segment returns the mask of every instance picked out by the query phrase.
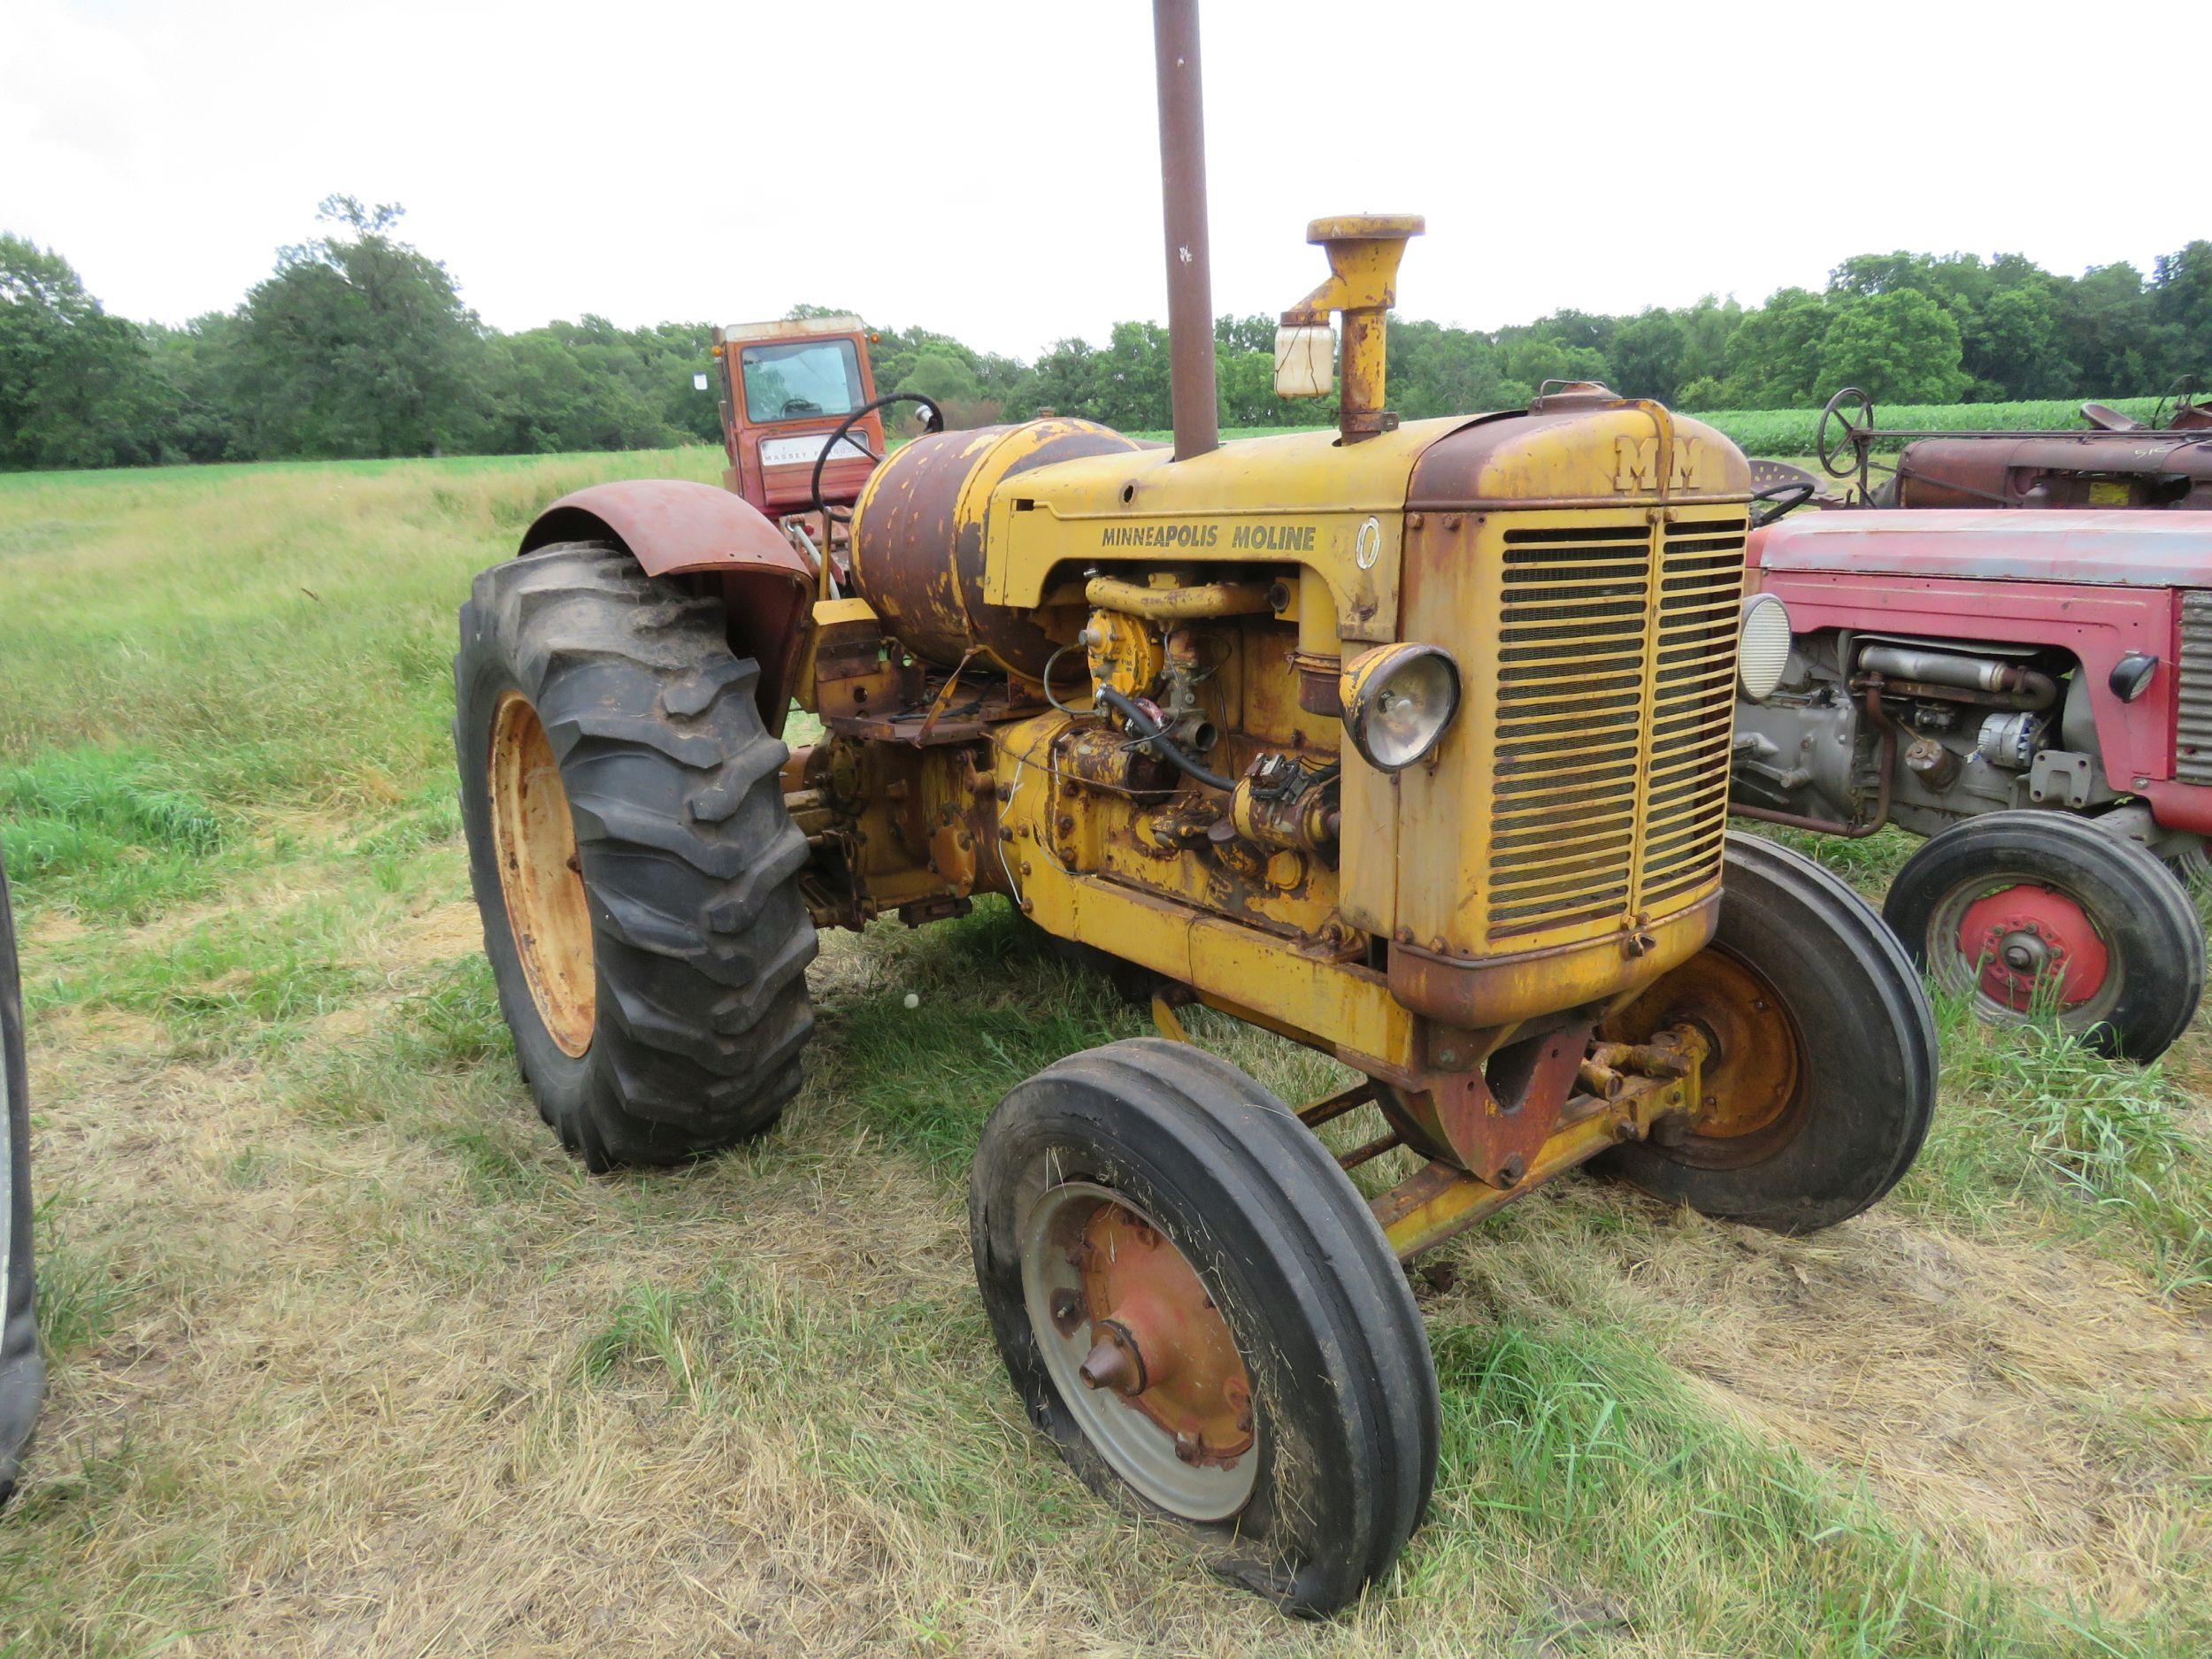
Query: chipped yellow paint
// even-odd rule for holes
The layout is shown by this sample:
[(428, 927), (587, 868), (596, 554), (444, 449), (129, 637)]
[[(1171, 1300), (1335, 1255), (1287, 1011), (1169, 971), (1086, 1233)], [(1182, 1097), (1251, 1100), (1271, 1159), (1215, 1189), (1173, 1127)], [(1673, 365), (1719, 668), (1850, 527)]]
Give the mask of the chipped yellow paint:
[(1006, 480), (995, 499), (986, 549), (984, 593), (994, 604), (1037, 606), (1055, 584), (1093, 566), (1225, 564), (1294, 565), (1316, 572), (1328, 586), (1342, 638), (1382, 642), (1396, 638), (1399, 554), (1404, 504), (1413, 466), (1430, 444), (1466, 422), (1449, 418), (1407, 423), (1346, 453), (1333, 432), (1300, 433), (1231, 442), (1215, 451), (1176, 464), (1165, 448), (1065, 461)]

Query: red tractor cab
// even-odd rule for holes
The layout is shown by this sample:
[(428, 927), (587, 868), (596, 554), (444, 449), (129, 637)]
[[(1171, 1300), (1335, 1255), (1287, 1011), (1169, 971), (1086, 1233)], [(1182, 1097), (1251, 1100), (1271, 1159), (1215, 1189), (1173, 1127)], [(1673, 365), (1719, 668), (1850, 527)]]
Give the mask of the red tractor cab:
[[(870, 364), (868, 332), (857, 316), (835, 316), (736, 325), (716, 329), (713, 354), (719, 366), (720, 410), (728, 465), (725, 485), (772, 520), (808, 512), (820, 506), (850, 509), (884, 452), (885, 436)], [(820, 460), (820, 503), (813, 495), (817, 460)], [(846, 428), (826, 457), (825, 450), (841, 427)]]

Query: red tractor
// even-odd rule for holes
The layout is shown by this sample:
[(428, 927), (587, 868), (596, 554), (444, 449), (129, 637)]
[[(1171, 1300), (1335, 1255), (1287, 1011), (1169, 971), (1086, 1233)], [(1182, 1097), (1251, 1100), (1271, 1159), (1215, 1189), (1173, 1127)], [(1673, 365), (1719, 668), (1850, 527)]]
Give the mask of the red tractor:
[(1731, 802), (1739, 815), (1855, 839), (1893, 823), (1930, 839), (1897, 874), (1884, 910), (1891, 926), (1932, 979), (2001, 1022), (2047, 1007), (2100, 1051), (2139, 1061), (2155, 1058), (2186, 1029), (2203, 992), (2206, 939), (2187, 883), (2208, 870), (2205, 837), (2212, 833), (2212, 511), (2094, 510), (2028, 512), (1991, 508), (1803, 512), (1754, 532), (1748, 547), (1767, 653), (1738, 710)]

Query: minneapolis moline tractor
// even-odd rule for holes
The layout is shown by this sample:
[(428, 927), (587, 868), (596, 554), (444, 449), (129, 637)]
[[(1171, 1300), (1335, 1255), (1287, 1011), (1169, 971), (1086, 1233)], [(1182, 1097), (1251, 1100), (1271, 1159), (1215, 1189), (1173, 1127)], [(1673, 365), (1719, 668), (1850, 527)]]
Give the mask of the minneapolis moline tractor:
[[(1725, 829), (1750, 476), (1742, 455), (1713, 430), (1593, 386), (1568, 387), (1522, 411), (1401, 423), (1383, 408), (1385, 319), (1413, 217), (1317, 220), (1330, 276), (1286, 317), (1278, 352), (1286, 391), (1339, 390), (1337, 428), (1220, 445), (1216, 436), (1195, 18), (1187, 0), (1156, 7), (1177, 424), (1172, 449), (1069, 418), (923, 435), (871, 466), (853, 501), (772, 520), (734, 491), (674, 481), (603, 485), (553, 504), (462, 609), (456, 732), (475, 891), (522, 1071), (546, 1118), (591, 1166), (676, 1164), (762, 1133), (799, 1090), (818, 927), (951, 917), (993, 894), (1058, 939), (1156, 977), (1164, 1033), (1194, 1002), (1333, 1056), (1361, 1080), (1295, 1108), (1205, 1049), (1163, 1035), (1074, 1054), (1012, 1089), (985, 1128), (971, 1179), (973, 1262), (1002, 1359), (1030, 1415), (1087, 1482), (1188, 1528), (1217, 1570), (1300, 1613), (1327, 1613), (1386, 1573), (1425, 1513), (1439, 1453), (1439, 1387), (1402, 1262), (1578, 1165), (1712, 1215), (1794, 1233), (1832, 1225), (1877, 1201), (1915, 1158), (1934, 1102), (1935, 1037), (1916, 975), (1872, 911), (1811, 863)], [(837, 458), (876, 404), (818, 374), (803, 415), (849, 401), (815, 452)], [(1314, 1129), (1371, 1102), (1389, 1133), (1340, 1159)], [(1370, 1193), (1347, 1172), (1387, 1147), (1410, 1149), (1411, 1175)], [(822, 740), (789, 751), (779, 737), (794, 703), (819, 718)], [(720, 359), (733, 396), (749, 373), (741, 331)]]

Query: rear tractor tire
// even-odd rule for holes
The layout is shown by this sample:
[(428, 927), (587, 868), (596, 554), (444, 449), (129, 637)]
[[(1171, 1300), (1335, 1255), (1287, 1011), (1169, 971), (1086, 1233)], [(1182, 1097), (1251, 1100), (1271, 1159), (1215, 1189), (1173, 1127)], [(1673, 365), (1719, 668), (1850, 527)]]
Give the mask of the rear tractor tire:
[(2141, 1062), (2156, 1059), (2188, 1028), (2203, 995), (2207, 950), (2202, 924), (2183, 882), (2145, 846), (2082, 818), (2055, 811), (2012, 810), (1970, 818), (1929, 839), (1898, 872), (1884, 906), (1889, 926), (1937, 986), (1969, 1000), (1978, 1017), (1993, 1024), (2017, 1024), (2046, 1010), (2099, 1054)]
[(1814, 862), (1755, 836), (1729, 834), (1718, 930), (1708, 949), (1663, 978), (1601, 1029), (1604, 1038), (1638, 1043), (1676, 1024), (1691, 1024), (1708, 1041), (1698, 1108), (1686, 1126), (1663, 1125), (1651, 1141), (1618, 1145), (1591, 1162), (1592, 1172), (1622, 1179), (1655, 1196), (1714, 1216), (1791, 1234), (1817, 1231), (1863, 1211), (1888, 1192), (1916, 1157), (1934, 1110), (1938, 1064), (1934, 1025), (1919, 977), (1879, 917), (1843, 882)]
[(28, 1167), (30, 1116), (23, 1043), (22, 1013), (10, 895), (4, 866), (0, 864), (0, 1506), (5, 1505), (15, 1486), (22, 1455), (35, 1425), (45, 1390), (46, 1369), (35, 1316), (35, 1274), (32, 1256), (34, 1209)]
[(1318, 1141), (1279, 1100), (1226, 1061), (1186, 1044), (1139, 1038), (1073, 1055), (1016, 1087), (993, 1112), (971, 1175), (972, 1241), (980, 1291), (1006, 1366), (1028, 1413), (1088, 1485), (1187, 1527), (1217, 1571), (1300, 1616), (1326, 1616), (1386, 1574), (1425, 1511), (1439, 1453), (1440, 1407), (1432, 1360), (1406, 1279), (1366, 1203)]
[(784, 808), (779, 771), (788, 751), (765, 731), (755, 702), (757, 667), (730, 651), (720, 603), (645, 575), (625, 551), (600, 542), (549, 546), (482, 572), (460, 615), (455, 733), (472, 878), (501, 1003), (525, 1079), (545, 1119), (591, 1168), (681, 1163), (754, 1136), (770, 1126), (801, 1085), (800, 1053), (812, 1029), (805, 971), (816, 950), (815, 931), (796, 883), (809, 849)]

